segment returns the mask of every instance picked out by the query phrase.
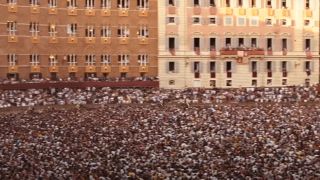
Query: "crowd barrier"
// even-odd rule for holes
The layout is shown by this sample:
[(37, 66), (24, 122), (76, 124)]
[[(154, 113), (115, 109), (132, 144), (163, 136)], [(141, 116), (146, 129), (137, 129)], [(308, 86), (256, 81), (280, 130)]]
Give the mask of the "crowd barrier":
[(5, 84), (0, 84), (0, 90), (16, 90), (35, 89), (39, 89), (60, 88), (74, 88), (83, 89), (89, 87), (93, 87), (100, 88), (104, 87), (121, 88), (158, 88), (159, 86), (159, 82), (157, 81), (133, 81), (113, 82), (93, 82), (87, 81), (89, 82), (49, 82), (29, 83)]

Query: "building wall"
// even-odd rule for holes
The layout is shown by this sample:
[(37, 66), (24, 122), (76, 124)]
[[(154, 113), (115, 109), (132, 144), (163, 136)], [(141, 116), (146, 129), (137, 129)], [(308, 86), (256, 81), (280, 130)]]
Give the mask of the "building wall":
[[(70, 11), (67, 8), (67, 1), (57, 1), (57, 8), (54, 8), (55, 14), (50, 14), (51, 10), (48, 6), (48, 1), (40, 1), (40, 5), (31, 7), (28, 1), (18, 1), (18, 4), (10, 6), (6, 0), (1, 0), (0, 13), (0, 30), (1, 34), (0, 39), (0, 78), (5, 78), (9, 72), (18, 73), (20, 78), (25, 79), (29, 79), (29, 74), (33, 71), (42, 73), (43, 78), (50, 77), (49, 60), (49, 55), (56, 55), (58, 59), (58, 63), (55, 70), (60, 78), (67, 78), (70, 72), (76, 71), (76, 77), (80, 78), (84, 77), (85, 72), (96, 73), (99, 78), (103, 73), (107, 73), (109, 77), (119, 77), (121, 71), (126, 72), (129, 77), (135, 77), (140, 76), (142, 72), (147, 76), (157, 76), (158, 67), (158, 43), (157, 36), (158, 32), (157, 25), (157, 0), (149, 0), (149, 9), (137, 9), (137, 0), (130, 0), (130, 4), (127, 15), (120, 10), (117, 6), (116, 1), (112, 1), (110, 9), (101, 9), (100, 0), (95, 0), (95, 5), (93, 9), (89, 10), (85, 10), (85, 0), (77, 0), (76, 15), (69, 15)], [(117, 34), (118, 27), (123, 24), (129, 26), (130, 31), (130, 35), (126, 40), (127, 44), (121, 44)], [(7, 21), (17, 21), (17, 32), (14, 38), (17, 42), (10, 42), (7, 30)], [(112, 32), (110, 43), (105, 43), (103, 38), (100, 35), (100, 29), (103, 24), (111, 26)], [(29, 28), (29, 22), (38, 22), (40, 25), (40, 31), (37, 39), (33, 42)], [(74, 41), (77, 43), (71, 43), (67, 33), (67, 24), (77, 23), (77, 34)], [(128, 69), (120, 67), (118, 61), (118, 55), (122, 53), (129, 54), (130, 60)], [(48, 27), (49, 23), (55, 23), (58, 31), (55, 43), (50, 43), (51, 39), (48, 33)], [(137, 33), (140, 25), (148, 25), (149, 37), (144, 40), (138, 38)], [(40, 54), (40, 65), (38, 69), (31, 67), (29, 55), (33, 53)], [(76, 70), (71, 70), (66, 59), (68, 54), (73, 54), (77, 55), (77, 63)], [(111, 54), (111, 65), (105, 68), (101, 66), (100, 59), (101, 54)], [(89, 40), (85, 36), (85, 29), (87, 25), (95, 25), (95, 37)], [(96, 58), (96, 65), (92, 67), (86, 67), (85, 62), (85, 55), (94, 54)], [(148, 54), (149, 61), (146, 67), (142, 68), (138, 62), (138, 54)], [(18, 59), (18, 63), (12, 70), (7, 59), (7, 54), (16, 54)]]
[[(281, 8), (281, 1), (272, 0), (272, 8), (268, 8), (265, 1), (256, 1), (256, 7), (250, 7), (250, 0), (243, 0), (242, 7), (238, 6), (236, 0), (232, 1), (230, 7), (226, 7), (225, 0), (216, 0), (216, 7), (210, 7), (209, 1), (204, 0), (200, 0), (200, 6), (194, 6), (192, 0), (187, 1), (176, 1), (175, 6), (170, 6), (167, 1), (158, 1), (159, 12), (166, 12), (159, 14), (159, 67), (160, 87), (167, 88), (204, 87), (210, 87), (210, 81), (215, 81), (216, 87), (241, 87), (266, 86), (303, 85), (308, 78), (311, 85), (319, 82), (319, 1), (315, 0), (310, 0), (310, 9), (305, 8), (305, 1), (301, 1), (287, 0), (287, 8)], [(237, 51), (230, 53), (222, 51), (226, 46), (225, 38), (231, 38), (231, 48), (235, 48), (240, 51), (237, 42), (238, 38), (244, 38), (244, 47), (250, 47), (250, 38), (257, 38), (257, 48), (261, 48), (264, 53), (253, 54), (241, 58)], [(216, 74), (215, 78), (210, 78), (209, 61), (215, 61), (217, 65)], [(168, 38), (171, 37), (176, 37), (176, 46), (173, 53), (169, 51)], [(200, 63), (200, 78), (196, 78), (192, 68), (195, 61)], [(232, 77), (228, 78), (225, 63), (227, 61), (233, 61)], [(257, 61), (258, 65), (257, 70), (257, 77), (252, 77), (251, 61)], [(200, 38), (201, 43), (198, 52), (194, 51), (193, 40), (194, 37)], [(272, 77), (268, 77), (267, 67), (267, 61), (272, 61), (274, 66), (272, 69)], [(168, 72), (168, 62), (175, 62), (177, 67), (175, 72)], [(214, 50), (210, 51), (209, 42), (209, 38), (216, 38), (216, 45)], [(284, 77), (281, 66), (282, 61), (287, 61), (287, 77)], [(267, 38), (273, 38), (273, 43), (272, 52), (267, 49)], [(311, 43), (310, 53), (305, 48), (305, 39), (310, 39)], [(233, 21), (232, 25), (225, 25), (225, 17), (230, 17)], [(287, 38), (287, 49), (282, 49), (282, 38)], [(310, 61), (310, 73), (307, 74), (305, 67), (306, 61)], [(216, 17), (216, 24), (209, 24), (209, 17)], [(176, 17), (176, 23), (168, 23), (168, 17)], [(198, 24), (193, 24), (194, 17), (199, 17), (202, 21)], [(245, 18), (245, 25), (238, 24), (238, 18)], [(251, 19), (257, 19), (259, 23), (255, 26), (251, 25)], [(272, 19), (273, 25), (266, 25), (266, 19)], [(281, 19), (286, 19), (287, 25), (281, 25)], [(233, 85), (229, 86), (226, 85), (227, 80), (231, 80)], [(305, 20), (310, 20), (310, 25), (304, 26)], [(251, 83), (254, 80), (258, 81), (256, 85)], [(313, 57), (306, 56), (311, 53)], [(273, 83), (266, 83), (271, 80)]]

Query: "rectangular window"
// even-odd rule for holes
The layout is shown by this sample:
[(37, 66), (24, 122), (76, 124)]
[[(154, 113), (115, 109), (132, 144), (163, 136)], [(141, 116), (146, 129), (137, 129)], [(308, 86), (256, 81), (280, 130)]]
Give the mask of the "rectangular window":
[(238, 7), (242, 7), (243, 5), (243, 0), (238, 0)]
[(217, 17), (210, 17), (209, 20), (209, 24), (212, 25), (217, 25)]
[(193, 38), (193, 44), (194, 48), (193, 46), (194, 50), (201, 48), (200, 47), (200, 38)]
[(195, 6), (200, 6), (200, 0), (193, 0), (194, 7)]
[(149, 37), (149, 33), (148, 26), (146, 25), (141, 25), (139, 26), (138, 35), (140, 37), (147, 37), (145, 38)]
[(283, 38), (282, 41), (282, 50), (287, 50), (287, 39)]
[(311, 22), (311, 21), (307, 19), (308, 20), (304, 20), (304, 26), (310, 26)]
[(287, 24), (287, 20), (285, 19), (281, 19), (280, 21), (282, 26), (286, 26)]
[(38, 54), (31, 54), (30, 57), (30, 62), (31, 66), (36, 66), (40, 65), (40, 61), (39, 56)]
[(29, 0), (30, 5), (32, 6), (36, 6), (40, 5), (40, 0)]
[(306, 0), (305, 3), (305, 8), (308, 9), (310, 8), (310, 0)]
[(244, 38), (238, 38), (238, 47), (244, 47)]
[(209, 45), (211, 51), (216, 49), (216, 38), (210, 38), (210, 45), (209, 43), (210, 47)]
[(102, 54), (101, 57), (101, 62), (102, 66), (107, 66), (111, 64), (111, 55), (107, 54)]
[(210, 67), (210, 78), (216, 78), (216, 62), (210, 62), (209, 67), (210, 65), (209, 69)]
[(90, 9), (94, 8), (95, 2), (94, 0), (85, 0), (85, 6), (86, 8), (90, 8)]
[(17, 58), (16, 54), (9, 54), (7, 55), (8, 65), (11, 66), (16, 66), (17, 64)]
[(130, 31), (128, 25), (120, 25), (118, 29), (118, 37), (129, 37), (130, 33)]
[(227, 79), (228, 78), (232, 78), (232, 61), (227, 61), (226, 64)]
[(51, 8), (57, 7), (57, 0), (48, 0), (48, 6)]
[(194, 78), (200, 78), (200, 62), (196, 61), (198, 62), (193, 62), (193, 66)]
[(74, 54), (69, 54), (67, 57), (67, 61), (69, 66), (76, 66), (77, 64), (77, 56)]
[(193, 19), (193, 24), (201, 24), (201, 20), (200, 17), (195, 17), (191, 18)]
[(230, 0), (225, 0), (226, 7), (230, 7), (231, 5)]
[(267, 48), (268, 50), (272, 50), (273, 43), (272, 42), (272, 38), (267, 38)]
[(309, 51), (310, 49), (311, 51), (311, 39), (305, 39), (305, 50)]
[(259, 18), (257, 17), (251, 17), (250, 21), (250, 25), (253, 26), (259, 26)]
[(67, 27), (67, 34), (70, 36), (76, 36), (77, 32), (77, 24), (73, 23), (74, 24), (68, 24)]
[(175, 0), (168, 0), (168, 4), (171, 6), (175, 6)]
[(256, 7), (256, 0), (251, 0), (250, 3), (250, 7), (252, 8)]
[(145, 9), (149, 8), (149, 0), (137, 0), (137, 7), (140, 9)]
[(7, 0), (7, 3), (10, 4), (17, 4), (17, 0)]
[(175, 62), (169, 62), (169, 70), (168, 68), (169, 72), (174, 73), (175, 71)]
[(169, 24), (173, 24), (176, 23), (176, 18), (174, 17), (167, 17), (167, 21)]
[(273, 66), (272, 61), (267, 61), (267, 77), (270, 78), (272, 77)]
[(251, 63), (251, 67), (252, 77), (255, 77), (253, 78), (257, 77), (257, 62), (256, 61), (252, 61)]
[(120, 54), (122, 55), (118, 55), (118, 62), (120, 65), (121, 66), (128, 66), (129, 64), (129, 55), (125, 54)]
[(17, 22), (13, 21), (8, 21), (7, 24), (7, 30), (9, 35), (16, 35), (17, 27)]
[(257, 38), (251, 38), (251, 46), (252, 48), (256, 48), (257, 46)]
[(272, 0), (267, 0), (267, 6), (268, 8), (272, 8)]
[(216, 0), (210, 0), (209, 3), (210, 7), (216, 7)]
[(244, 17), (238, 17), (238, 26), (245, 26), (246, 24), (246, 18)]
[(111, 29), (109, 25), (102, 25), (101, 30), (101, 37), (111, 37)]
[(140, 66), (147, 66), (148, 64), (148, 55), (146, 54), (142, 54), (138, 55), (138, 62)]
[(95, 60), (95, 55), (91, 54), (87, 55), (85, 57), (85, 62), (86, 66), (95, 66), (96, 61)]
[(68, 0), (67, 3), (67, 7), (70, 8), (76, 8), (77, 6), (77, 0)]
[(231, 47), (231, 38), (225, 38), (225, 46), (227, 47)]
[(287, 66), (287, 61), (283, 61), (282, 60), (281, 65), (282, 72), (287, 72), (288, 71)]
[(101, 8), (103, 9), (107, 9), (111, 8), (111, 0), (101, 0)]
[(88, 37), (95, 37), (95, 29), (93, 25), (88, 25), (85, 30), (85, 36)]
[(118, 8), (123, 9), (124, 8), (125, 9), (129, 8), (129, 0), (118, 0), (117, 4), (118, 6)]
[(281, 0), (281, 7), (283, 8), (287, 8), (287, 4), (286, 0)]
[(311, 62), (310, 61), (306, 61), (305, 64), (305, 69), (308, 73), (308, 70), (310, 73), (311, 69)]
[(272, 24), (272, 19), (268, 18), (267, 18), (265, 22), (267, 24), (265, 25), (272, 26), (273, 22)]
[(169, 37), (169, 49), (175, 49), (175, 38), (173, 37)]
[(233, 17), (227, 16), (229, 17), (225, 17), (225, 18), (224, 21), (225, 19), (224, 24), (228, 26), (233, 25)]
[(31, 32), (32, 36), (38, 36), (39, 32), (39, 23), (37, 22), (30, 22), (29, 27), (29, 32)]
[(57, 66), (58, 62), (57, 57), (57, 55), (50, 55), (49, 58), (49, 66), (53, 67), (51, 66)]
[(54, 23), (50, 23), (48, 27), (49, 36), (51, 37), (55, 37), (57, 33), (56, 25)]

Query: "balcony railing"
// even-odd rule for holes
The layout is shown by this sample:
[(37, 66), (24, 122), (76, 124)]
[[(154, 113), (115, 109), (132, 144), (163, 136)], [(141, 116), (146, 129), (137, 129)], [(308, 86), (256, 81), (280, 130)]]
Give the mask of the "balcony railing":
[(241, 56), (261, 56), (265, 55), (264, 50), (263, 48), (244, 48), (241, 47), (237, 48), (223, 48), (220, 50), (220, 54), (222, 55), (226, 55)]

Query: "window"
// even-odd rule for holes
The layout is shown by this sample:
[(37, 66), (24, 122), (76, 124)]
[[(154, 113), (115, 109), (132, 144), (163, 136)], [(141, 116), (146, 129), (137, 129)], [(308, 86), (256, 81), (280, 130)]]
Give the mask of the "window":
[(227, 61), (226, 64), (227, 79), (228, 78), (232, 78), (232, 61)]
[(95, 61), (96, 63), (95, 59), (95, 55), (91, 54), (87, 55), (85, 57), (85, 62), (86, 66), (95, 66)]
[(168, 0), (168, 4), (172, 6), (175, 6), (175, 0)]
[(251, 63), (251, 67), (252, 77), (256, 78), (257, 76), (257, 62), (256, 61), (252, 61)]
[(252, 85), (253, 86), (257, 86), (257, 80), (256, 79), (252, 80), (251, 86)]
[(118, 37), (129, 37), (130, 33), (130, 31), (128, 25), (120, 25), (118, 29)]
[(250, 7), (253, 7), (251, 8), (256, 7), (256, 0), (251, 0), (250, 3)]
[(147, 37), (145, 38), (149, 37), (149, 33), (148, 26), (146, 25), (140, 25), (138, 32), (138, 36), (141, 37)]
[(193, 5), (196, 6), (200, 6), (200, 0), (193, 0)]
[(68, 0), (67, 3), (67, 7), (70, 8), (76, 8), (77, 6), (77, 0)]
[(36, 66), (40, 65), (40, 61), (39, 56), (38, 54), (31, 54), (30, 57), (30, 62), (31, 66)]
[(36, 6), (40, 5), (40, 4), (39, 0), (29, 0), (30, 5), (32, 6)]
[(209, 81), (210, 87), (211, 87), (215, 88), (216, 86), (216, 80), (211, 80)]
[(48, 27), (49, 36), (51, 37), (55, 37), (57, 33), (56, 25), (54, 23), (50, 23)]
[(9, 35), (15, 35), (17, 30), (17, 23), (14, 21), (8, 21), (7, 24), (7, 30)]
[(246, 24), (246, 18), (244, 17), (238, 17), (238, 26), (245, 26)]
[(310, 24), (310, 20), (304, 20), (304, 26), (310, 26), (311, 22)]
[(118, 0), (118, 4), (117, 2), (118, 8), (125, 8), (125, 9), (129, 8), (129, 0)]
[(251, 46), (252, 48), (256, 48), (257, 46), (257, 38), (251, 38)]
[(102, 54), (101, 57), (101, 65), (103, 66), (107, 66), (111, 64), (111, 55), (107, 54)]
[(197, 55), (198, 54), (200, 53), (200, 38), (193, 38), (193, 48)]
[(17, 0), (7, 0), (7, 3), (10, 4), (17, 4)]
[(267, 61), (267, 77), (270, 78), (272, 77), (273, 66), (272, 61)]
[(273, 43), (272, 42), (272, 38), (267, 38), (267, 49), (272, 51), (272, 47)]
[(137, 7), (141, 9), (145, 9), (149, 8), (149, 0), (137, 0)]
[(86, 8), (90, 8), (90, 9), (94, 7), (94, 5), (95, 1), (93, 0), (85, 0), (85, 6)]
[(172, 73), (174, 73), (176, 69), (175, 68), (175, 62), (169, 62), (169, 64), (168, 71)]
[(217, 17), (210, 17), (209, 20), (209, 24), (212, 25), (217, 25)]
[(282, 79), (282, 85), (286, 86), (287, 84), (287, 79)]
[(287, 8), (287, 4), (286, 0), (281, 0), (281, 7), (283, 8)]
[(168, 23), (173, 24), (175, 23), (175, 17), (168, 17)]
[(287, 70), (287, 61), (282, 61), (281, 64), (281, 71), (283, 72), (287, 72), (288, 68)]
[(200, 17), (194, 17), (192, 18), (193, 20), (193, 24), (200, 24)]
[(230, 1), (231, 0), (225, 0), (226, 7), (230, 7), (231, 6)]
[(125, 54), (120, 54), (122, 55), (118, 55), (118, 62), (120, 65), (121, 66), (128, 66), (129, 64), (129, 55)]
[(67, 34), (70, 36), (75, 36), (77, 33), (77, 24), (73, 23), (74, 24), (68, 24), (67, 27)]
[(285, 51), (287, 50), (287, 40), (288, 39), (284, 38), (282, 40), (282, 50)]
[(101, 7), (102, 9), (111, 8), (111, 0), (101, 0)]
[(169, 37), (169, 49), (175, 49), (175, 38), (173, 37)]
[(51, 8), (57, 7), (57, 0), (48, 0), (48, 6)]
[(38, 36), (39, 30), (39, 23), (37, 22), (31, 22), (29, 25), (29, 31), (31, 32), (32, 36)]
[(102, 25), (101, 30), (101, 37), (111, 37), (111, 29), (109, 25)]
[(243, 47), (244, 45), (244, 38), (238, 38), (238, 47)]
[(231, 38), (225, 38), (225, 46), (227, 47), (231, 47)]
[(305, 8), (308, 9), (310, 8), (310, 0), (305, 0)]
[(288, 20), (284, 19), (279, 20), (281, 21), (281, 24), (282, 26), (286, 26), (287, 25), (287, 21)]
[(306, 61), (305, 64), (305, 71), (307, 72), (311, 72), (311, 61)]
[(210, 7), (216, 7), (216, 0), (210, 0), (209, 3)]
[(76, 66), (77, 64), (77, 56), (74, 54), (69, 54), (67, 57), (67, 61), (69, 66)]
[(216, 62), (210, 62), (209, 66), (210, 74), (210, 78), (216, 78), (216, 73), (215, 75), (216, 71)]
[(55, 55), (50, 55), (49, 58), (49, 65), (50, 67), (55, 66), (57, 66), (58, 62), (57, 60), (57, 56)]
[(305, 39), (305, 50), (309, 51), (310, 49), (311, 51), (311, 39)]
[(243, 5), (243, 0), (238, 0), (238, 7), (242, 7)]
[(225, 19), (224, 24), (229, 26), (232, 25), (233, 25), (233, 18), (234, 17), (229, 16), (225, 17), (224, 21)]
[(268, 8), (272, 8), (272, 0), (267, 0), (267, 6)]
[(95, 30), (93, 25), (88, 25), (86, 29), (85, 30), (85, 36), (88, 37), (95, 37)]
[(16, 66), (17, 64), (17, 58), (16, 54), (9, 54), (7, 55), (8, 65), (11, 66)]
[(148, 64), (148, 55), (146, 54), (142, 54), (138, 55), (138, 62), (140, 66), (147, 66)]
[(232, 80), (227, 80), (226, 82), (226, 86), (229, 87), (233, 86), (232, 85)]
[(271, 26), (272, 24), (272, 19), (268, 18), (266, 20), (266, 25)]
[(209, 44), (210, 42), (209, 46), (211, 51), (215, 50), (216, 48), (216, 38), (210, 38), (210, 40)]
[(200, 78), (200, 62), (196, 61), (198, 62), (193, 62), (193, 68), (194, 78)]
[(272, 84), (272, 79), (267, 79), (267, 85), (271, 86)]
[(259, 18), (257, 17), (258, 18), (255, 17), (251, 17), (250, 25), (253, 26), (259, 26)]

